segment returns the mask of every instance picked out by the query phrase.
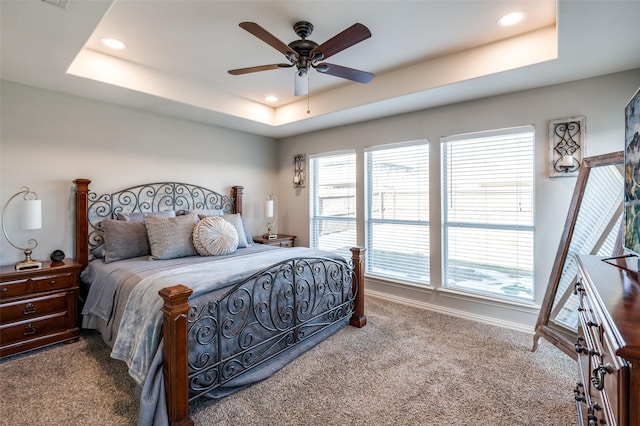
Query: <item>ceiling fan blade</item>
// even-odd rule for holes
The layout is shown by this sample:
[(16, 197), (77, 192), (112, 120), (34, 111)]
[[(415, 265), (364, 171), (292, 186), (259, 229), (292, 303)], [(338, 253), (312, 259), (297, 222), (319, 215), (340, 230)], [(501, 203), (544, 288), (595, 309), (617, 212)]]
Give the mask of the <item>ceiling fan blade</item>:
[(335, 54), (364, 40), (371, 37), (371, 33), (367, 27), (360, 23), (356, 23), (335, 36), (314, 48), (309, 55), (312, 59), (318, 53), (322, 54), (321, 60), (326, 59)]
[(258, 66), (243, 68), (238, 69), (228, 70), (228, 73), (234, 75), (240, 75), (250, 73), (270, 70), (282, 68), (288, 68), (293, 66), (293, 64), (284, 64), (274, 64)]
[(361, 83), (367, 83), (373, 79), (374, 75), (375, 74), (359, 70), (338, 65), (327, 63), (320, 63), (316, 68), (317, 71), (323, 73), (346, 79)]
[(297, 72), (295, 75), (295, 83), (294, 96), (305, 96), (308, 94), (309, 86), (309, 73), (301, 77)]
[(259, 25), (253, 22), (241, 22), (239, 26), (282, 53), (288, 58), (298, 58), (298, 53)]

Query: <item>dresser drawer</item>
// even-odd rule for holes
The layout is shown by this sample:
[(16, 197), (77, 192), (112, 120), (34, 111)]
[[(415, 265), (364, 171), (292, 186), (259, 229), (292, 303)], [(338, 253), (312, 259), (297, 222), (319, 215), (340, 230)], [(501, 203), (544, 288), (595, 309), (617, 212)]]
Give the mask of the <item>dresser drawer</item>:
[(30, 320), (4, 325), (0, 329), (0, 346), (6, 346), (18, 342), (43, 336), (52, 333), (67, 330), (67, 312), (61, 312)]
[(63, 312), (67, 310), (67, 293), (56, 293), (40, 297), (3, 304), (0, 308), (0, 317), (3, 324), (26, 320), (58, 312)]

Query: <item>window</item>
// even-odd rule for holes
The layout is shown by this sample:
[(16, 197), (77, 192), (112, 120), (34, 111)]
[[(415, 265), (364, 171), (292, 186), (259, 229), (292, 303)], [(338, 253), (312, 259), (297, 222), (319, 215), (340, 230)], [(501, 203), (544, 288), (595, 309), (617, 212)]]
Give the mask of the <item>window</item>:
[(429, 255), (430, 251), (429, 224), (429, 146), (426, 140), (403, 144), (397, 144), (370, 148), (365, 151), (366, 246), (367, 250), (366, 272), (378, 275), (425, 284), (429, 283)]
[(532, 126), (516, 128), (442, 138), (443, 285), (448, 288), (471, 291), (515, 299), (530, 301), (534, 299), (533, 285), (534, 199), (534, 130)]
[(351, 257), (350, 248), (357, 245), (356, 224), (356, 156), (354, 152), (343, 153), (311, 157), (309, 174), (310, 178), (311, 246), (315, 248), (335, 252), (349, 258)]

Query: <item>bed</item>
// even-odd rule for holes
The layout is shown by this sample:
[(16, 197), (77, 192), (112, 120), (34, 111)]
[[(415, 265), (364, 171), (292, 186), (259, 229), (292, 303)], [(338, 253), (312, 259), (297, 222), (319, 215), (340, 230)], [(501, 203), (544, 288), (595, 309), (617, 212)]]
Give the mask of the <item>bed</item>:
[[(88, 179), (75, 179), (75, 257), (82, 265), (83, 327), (99, 330), (112, 349), (112, 357), (124, 360), (140, 390), (140, 424), (193, 425), (189, 415), (189, 403), (199, 397), (220, 398), (266, 378), (346, 324), (362, 328), (366, 323), (364, 308), (364, 248), (351, 247), (351, 259), (307, 248), (280, 248), (254, 244), (242, 220), (243, 186), (233, 186), (230, 196), (196, 185), (173, 182), (144, 184), (105, 194), (91, 193)], [(144, 228), (150, 252), (143, 254), (129, 239)], [(192, 225), (192, 252), (185, 252), (179, 243), (187, 237), (181, 230)], [(238, 248), (228, 250), (236, 240)]]

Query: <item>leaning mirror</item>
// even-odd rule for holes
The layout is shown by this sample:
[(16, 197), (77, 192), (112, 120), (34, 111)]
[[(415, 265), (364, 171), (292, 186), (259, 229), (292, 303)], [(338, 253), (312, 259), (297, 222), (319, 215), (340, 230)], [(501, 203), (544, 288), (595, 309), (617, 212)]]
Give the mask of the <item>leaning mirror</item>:
[(576, 254), (592, 254), (606, 256), (615, 256), (622, 253), (620, 228), (622, 216), (623, 184), (623, 151), (613, 153), (585, 158), (583, 167), (579, 173), (560, 243), (536, 325), (532, 351), (536, 351), (540, 337), (544, 337), (574, 359), (577, 357), (574, 345), (577, 337), (578, 317), (578, 298), (574, 293), (574, 285), (577, 275)]

